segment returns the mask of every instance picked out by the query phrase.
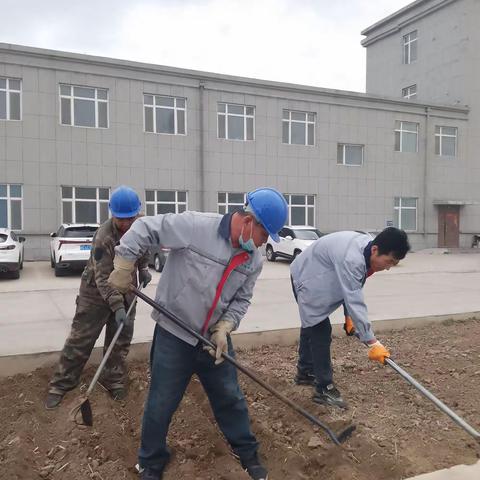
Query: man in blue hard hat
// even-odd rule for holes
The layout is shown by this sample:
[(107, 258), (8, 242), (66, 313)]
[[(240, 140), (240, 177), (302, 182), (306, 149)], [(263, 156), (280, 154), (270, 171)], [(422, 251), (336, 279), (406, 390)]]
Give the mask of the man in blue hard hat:
[[(112, 217), (101, 225), (93, 237), (90, 257), (82, 275), (80, 287), (76, 302), (77, 306), (70, 333), (62, 350), (59, 362), (49, 385), (49, 390), (45, 405), (47, 409), (57, 408), (66, 392), (78, 386), (81, 373), (104, 326), (106, 327), (104, 350), (105, 352), (121, 322), (125, 324), (102, 373), (100, 382), (115, 400), (121, 400), (126, 396), (125, 379), (126, 370), (125, 363), (133, 333), (134, 310), (126, 319), (126, 310), (133, 299), (132, 295), (124, 295), (106, 282), (113, 269), (114, 248), (136, 219), (141, 209), (141, 201), (136, 192), (128, 187), (122, 186), (113, 191), (110, 199), (109, 206)], [(147, 283), (152, 279), (148, 269), (148, 255), (142, 255), (136, 262), (131, 274), (131, 280), (136, 284), (136, 271), (138, 270), (140, 283)]]
[(278, 232), (285, 224), (288, 209), (284, 196), (275, 189), (261, 188), (247, 194), (246, 204), (242, 210), (224, 215), (193, 212), (160, 215), (138, 219), (115, 250), (114, 269), (109, 280), (113, 288), (123, 291), (128, 291), (136, 261), (150, 245), (171, 248), (156, 293), (156, 301), (175, 314), (196, 331), (210, 338), (217, 350), (205, 351), (197, 340), (156, 311), (151, 314), (156, 323), (151, 353), (151, 383), (144, 412), (139, 462), (142, 480), (160, 480), (170, 457), (166, 439), (171, 419), (181, 400), (193, 374), (197, 374), (207, 394), (219, 426), (242, 466), (253, 480), (267, 479), (267, 470), (258, 458), (258, 443), (251, 429), (246, 400), (239, 386), (235, 367), (221, 358), (222, 351), (235, 356), (229, 333), (237, 328), (248, 309), (256, 280), (262, 269), (263, 261), (258, 247), (265, 243), (269, 234), (278, 241)]

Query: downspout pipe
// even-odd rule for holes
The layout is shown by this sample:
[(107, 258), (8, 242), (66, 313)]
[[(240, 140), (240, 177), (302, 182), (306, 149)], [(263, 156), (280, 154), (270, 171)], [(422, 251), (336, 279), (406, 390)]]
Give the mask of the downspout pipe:
[(203, 212), (206, 211), (206, 202), (205, 195), (206, 197), (205, 184), (205, 138), (204, 117), (204, 97), (205, 85), (203, 81), (200, 81), (198, 86), (199, 90), (199, 187), (199, 210)]
[(428, 164), (429, 142), (430, 134), (429, 130), (430, 124), (430, 107), (426, 106), (425, 109), (425, 141), (424, 164), (424, 181), (423, 190), (424, 194), (423, 205), (423, 233), (425, 244), (428, 241), (427, 236), (427, 209), (428, 187)]

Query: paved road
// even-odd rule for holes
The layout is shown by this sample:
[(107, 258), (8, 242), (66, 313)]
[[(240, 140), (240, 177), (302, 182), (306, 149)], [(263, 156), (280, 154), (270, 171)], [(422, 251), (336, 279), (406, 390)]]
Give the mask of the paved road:
[[(388, 272), (381, 272), (368, 279), (365, 292), (372, 321), (471, 312), (480, 312), (480, 255), (473, 253), (440, 254), (438, 249), (411, 254), (397, 267)], [(0, 279), (0, 356), (55, 351), (61, 349), (69, 330), (79, 283), (79, 276), (56, 278), (48, 262), (26, 262), (20, 280)], [(297, 307), (291, 294), (288, 263), (281, 261), (266, 264), (257, 283), (251, 307), (239, 330), (241, 332), (251, 332), (299, 327)], [(140, 302), (137, 318), (134, 342), (145, 342), (151, 339), (153, 329), (149, 306)], [(153, 296), (160, 275), (154, 272), (154, 280), (145, 293)], [(337, 311), (332, 318), (333, 322), (342, 322), (341, 312)]]

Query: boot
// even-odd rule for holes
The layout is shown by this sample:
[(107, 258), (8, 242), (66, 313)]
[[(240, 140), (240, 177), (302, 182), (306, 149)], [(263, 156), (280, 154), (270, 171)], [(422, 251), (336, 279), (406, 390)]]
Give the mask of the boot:
[(45, 407), (47, 410), (51, 410), (57, 408), (60, 404), (63, 399), (64, 395), (64, 394), (53, 393), (49, 392), (46, 399), (45, 403)]

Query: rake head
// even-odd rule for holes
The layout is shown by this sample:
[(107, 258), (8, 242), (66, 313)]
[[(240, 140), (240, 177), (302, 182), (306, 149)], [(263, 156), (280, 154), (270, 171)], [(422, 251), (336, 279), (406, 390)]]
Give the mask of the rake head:
[(71, 410), (70, 415), (71, 419), (78, 425), (93, 426), (93, 415), (89, 399), (85, 398), (77, 405)]

